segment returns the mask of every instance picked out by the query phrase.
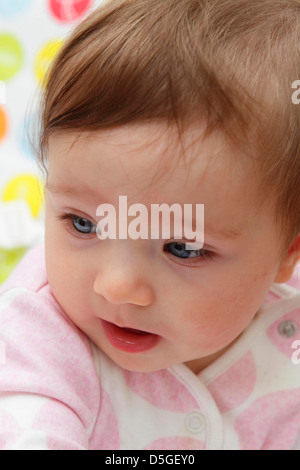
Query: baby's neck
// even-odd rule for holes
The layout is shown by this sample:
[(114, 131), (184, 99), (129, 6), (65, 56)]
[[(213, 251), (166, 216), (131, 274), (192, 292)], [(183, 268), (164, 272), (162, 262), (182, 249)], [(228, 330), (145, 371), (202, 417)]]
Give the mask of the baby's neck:
[(220, 357), (228, 350), (229, 350), (239, 337), (235, 339), (235, 340), (225, 347), (219, 351), (211, 355), (202, 358), (189, 361), (184, 363), (193, 373), (197, 375), (214, 362)]

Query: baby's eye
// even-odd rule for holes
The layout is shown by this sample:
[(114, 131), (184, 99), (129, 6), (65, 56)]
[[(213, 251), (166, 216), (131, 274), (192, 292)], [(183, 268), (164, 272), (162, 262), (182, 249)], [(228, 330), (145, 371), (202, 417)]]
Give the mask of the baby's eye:
[(192, 258), (203, 255), (202, 254), (203, 250), (200, 249), (196, 250), (187, 250), (186, 248), (186, 244), (184, 243), (173, 242), (166, 245), (165, 246), (165, 251), (170, 253), (180, 258)]
[(85, 235), (93, 234), (97, 232), (97, 227), (94, 223), (87, 219), (73, 214), (64, 214), (59, 216), (58, 215), (58, 219), (64, 221), (64, 222), (69, 230), (75, 235), (79, 233)]
[[(187, 249), (187, 244), (182, 242), (172, 242), (164, 245), (164, 251), (170, 253), (177, 258), (187, 260), (187, 264), (192, 264), (194, 260), (194, 262), (199, 264), (203, 261), (208, 261), (213, 255), (212, 253), (206, 250), (202, 249), (198, 249), (192, 250), (193, 249)], [(190, 248), (190, 244), (189, 247)]]
[(94, 233), (95, 231), (95, 226), (92, 222), (87, 219), (75, 216), (72, 216), (72, 219), (74, 227), (78, 232), (86, 234)]

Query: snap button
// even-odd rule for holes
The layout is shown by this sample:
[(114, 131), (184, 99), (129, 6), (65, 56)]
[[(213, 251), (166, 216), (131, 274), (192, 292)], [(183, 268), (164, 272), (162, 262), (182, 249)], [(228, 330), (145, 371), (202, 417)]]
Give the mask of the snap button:
[(296, 323), (292, 321), (284, 321), (279, 325), (278, 330), (279, 334), (287, 338), (290, 338), (294, 336), (298, 330), (298, 327)]
[(185, 420), (185, 424), (186, 428), (190, 433), (197, 434), (202, 432), (206, 425), (205, 417), (204, 417), (202, 413), (198, 412), (191, 412), (186, 416)]

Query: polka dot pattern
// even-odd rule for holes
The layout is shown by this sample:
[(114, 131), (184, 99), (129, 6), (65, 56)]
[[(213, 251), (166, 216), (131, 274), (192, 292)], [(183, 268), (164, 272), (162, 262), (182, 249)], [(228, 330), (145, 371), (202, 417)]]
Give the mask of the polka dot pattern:
[[(198, 408), (198, 404), (193, 397), (179, 381), (167, 370), (161, 370), (147, 375), (143, 373), (136, 373), (132, 374), (128, 371), (124, 371), (124, 375), (128, 386), (132, 391), (152, 405), (165, 410), (174, 411), (182, 413), (191, 411)], [(162, 380), (167, 388), (167, 394), (165, 388), (162, 393), (159, 386)]]
[(208, 385), (208, 389), (213, 396), (221, 413), (224, 413), (235, 408), (236, 408), (246, 401), (253, 391), (256, 383), (256, 368), (252, 352), (250, 350), (244, 357)]
[(74, 419), (74, 411), (62, 405), (58, 405), (54, 400), (48, 400), (40, 410), (36, 416), (32, 425), (33, 429), (39, 430), (48, 435), (47, 443), (48, 443), (49, 450), (59, 450), (62, 443), (59, 439), (59, 436), (63, 435), (66, 431), (66, 423), (71, 423), (67, 428), (68, 440), (67, 444), (68, 450), (72, 450), (76, 446), (72, 445), (72, 442), (81, 445), (83, 448), (88, 444), (83, 438), (81, 421)]
[(3, 450), (8, 449), (9, 445), (13, 442), (19, 437), (21, 436), (23, 431), (15, 417), (9, 412), (5, 410), (0, 410), (0, 421), (1, 425), (0, 434), (0, 449)]
[(235, 423), (235, 428), (238, 434), (242, 450), (287, 450), (291, 449), (299, 434), (300, 412), (299, 400), (300, 394), (300, 387), (299, 389), (282, 391), (268, 394), (254, 401), (237, 419)]
[[(118, 421), (110, 399), (108, 394), (103, 387), (100, 394), (101, 400), (99, 416), (94, 429), (94, 438), (91, 439), (90, 446), (92, 450), (120, 450), (120, 438), (119, 434)], [(101, 441), (95, 437), (99, 435), (103, 436)]]
[(164, 449), (173, 450), (205, 450), (205, 443), (195, 439), (186, 437), (184, 438), (176, 436), (174, 437), (164, 438), (158, 439), (145, 446), (143, 450), (166, 450)]
[[(90, 13), (93, 8), (101, 4), (101, 0), (9, 0), (0, 0), (0, 106), (5, 109), (0, 108), (0, 140), (1, 164), (11, 161), (12, 154), (24, 159), (25, 166), (28, 156), (23, 152), (23, 147), (17, 138), (17, 133), (20, 125), (24, 127), (24, 122), (27, 115), (30, 103), (43, 84), (44, 76), (63, 43), (64, 39), (71, 30)], [(11, 116), (11, 126), (7, 126), (8, 116)], [(3, 183), (0, 176), (0, 190)], [(16, 166), (16, 171), (21, 170)]]

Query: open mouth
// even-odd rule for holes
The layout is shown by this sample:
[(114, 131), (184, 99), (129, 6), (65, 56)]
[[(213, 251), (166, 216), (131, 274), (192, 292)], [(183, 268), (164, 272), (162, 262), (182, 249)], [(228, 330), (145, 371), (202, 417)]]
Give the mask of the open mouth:
[(131, 328), (121, 328), (122, 330), (130, 332), (136, 334), (140, 335), (144, 335), (151, 334), (140, 330), (138, 330)]
[(105, 334), (110, 343), (116, 348), (125, 352), (136, 353), (146, 351), (154, 347), (160, 339), (159, 335), (154, 334), (140, 330), (138, 330), (131, 328), (122, 328), (112, 323), (102, 320), (101, 319), (102, 326)]

